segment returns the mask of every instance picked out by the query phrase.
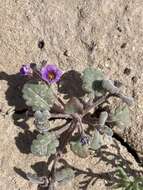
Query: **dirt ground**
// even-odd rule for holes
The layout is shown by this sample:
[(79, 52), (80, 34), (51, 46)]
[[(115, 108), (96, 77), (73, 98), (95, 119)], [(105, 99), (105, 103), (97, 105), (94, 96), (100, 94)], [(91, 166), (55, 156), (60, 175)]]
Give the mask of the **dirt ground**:
[[(23, 82), (17, 73), (22, 64), (33, 63), (38, 63), (45, 59), (50, 63), (59, 65), (61, 69), (66, 70), (73, 69), (79, 71), (90, 65), (96, 68), (97, 67), (101, 68), (110, 78), (118, 80), (123, 83), (123, 92), (134, 97), (135, 101), (135, 105), (131, 108), (132, 126), (124, 131), (119, 131), (122, 138), (130, 144), (139, 154), (141, 160), (143, 156), (143, 60), (143, 0), (59, 0), (0, 0), (0, 143), (0, 190), (36, 190), (37, 188), (24, 179), (24, 172), (35, 171), (40, 168), (44, 172), (44, 164), (45, 158), (41, 158), (33, 157), (28, 148), (31, 141), (32, 129), (25, 130), (32, 121), (26, 121), (28, 123), (18, 122), (18, 118), (24, 117), (24, 113), (20, 110), (25, 110), (25, 105), (21, 98), (20, 87)], [(88, 177), (84, 178), (82, 174), (76, 178), (68, 189), (75, 190), (81, 189), (96, 190), (109, 190), (112, 188), (107, 186), (108, 177), (112, 178), (115, 167), (115, 160), (121, 158), (123, 162), (130, 171), (130, 169), (143, 170), (138, 165), (132, 155), (123, 146), (118, 143), (117, 147), (114, 143), (109, 150), (105, 150), (102, 155), (95, 157), (92, 155), (85, 160), (77, 158), (71, 152), (65, 155), (69, 163), (74, 166), (85, 171), (88, 167), (93, 170), (94, 175), (91, 172), (87, 173)], [(45, 45), (41, 50), (38, 46), (43, 39)], [(17, 110), (16, 114), (12, 118), (11, 114), (13, 109)], [(86, 189), (86, 179), (92, 179)], [(112, 176), (100, 175), (103, 172), (108, 173)], [(125, 162), (125, 158), (131, 162), (132, 163)], [(67, 187), (60, 187), (60, 189), (67, 189)], [(39, 165), (33, 165), (37, 161)], [(92, 180), (95, 181), (92, 187)], [(108, 160), (108, 156), (112, 158)], [(100, 162), (97, 161), (102, 158)], [(109, 164), (106, 162), (110, 160)]]

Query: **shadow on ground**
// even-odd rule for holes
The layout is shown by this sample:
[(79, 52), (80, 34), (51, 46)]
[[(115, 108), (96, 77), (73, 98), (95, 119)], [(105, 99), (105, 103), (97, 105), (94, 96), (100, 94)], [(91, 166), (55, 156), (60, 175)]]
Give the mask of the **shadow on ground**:
[[(0, 80), (8, 81), (7, 82), (8, 86), (7, 90), (5, 94), (6, 94), (6, 99), (8, 103), (9, 106), (14, 107), (13, 120), (14, 118), (14, 124), (17, 125), (22, 128), (26, 126), (25, 121), (23, 122), (18, 122), (19, 119), (24, 119), (25, 117), (25, 113), (27, 110), (27, 105), (26, 107), (25, 102), (22, 97), (22, 88), (25, 83), (28, 79), (27, 78), (22, 76), (18, 73), (17, 74), (9, 75), (8, 74), (4, 72), (0, 72)], [(19, 114), (19, 118), (18, 116)]]
[(96, 182), (97, 180), (101, 179), (105, 181), (105, 185), (111, 187), (117, 183), (118, 183), (119, 180), (116, 175), (116, 169), (118, 169), (118, 167), (123, 167), (128, 176), (132, 176), (136, 177), (141, 176), (143, 175), (143, 171), (139, 171), (131, 168), (132, 163), (125, 159), (123, 157), (120, 152), (120, 148), (116, 142), (115, 143), (113, 146), (117, 150), (117, 154), (109, 152), (107, 149), (107, 147), (102, 148), (99, 150), (95, 152), (95, 157), (99, 157), (99, 161), (96, 163), (95, 167), (96, 169), (96, 166), (100, 161), (105, 162), (106, 165), (111, 165), (113, 169), (115, 170), (106, 172), (98, 173), (93, 172), (92, 169), (88, 168), (86, 169), (88, 170), (82, 170), (74, 167), (70, 165), (64, 160), (61, 162), (75, 170), (76, 174), (76, 176), (82, 175), (83, 176), (83, 180), (79, 183), (79, 189), (83, 190), (87, 190), (90, 184), (91, 185), (93, 186)]
[(32, 133), (30, 130), (24, 130), (24, 132), (20, 132), (16, 138), (15, 136), (15, 142), (17, 147), (21, 153), (27, 154), (31, 153), (30, 147), (31, 147), (32, 142), (36, 137), (38, 135), (38, 131), (34, 130)]
[(79, 98), (85, 95), (85, 93), (82, 88), (82, 83), (81, 74), (78, 72), (74, 70), (70, 70), (70, 71), (64, 73), (59, 83), (58, 87), (58, 91), (66, 96), (63, 97), (66, 99), (67, 99), (71, 97), (77, 97)]
[[(93, 171), (92, 169), (88, 168), (85, 170), (80, 169), (73, 166), (69, 164), (66, 160), (62, 159), (59, 160), (59, 161), (64, 167), (68, 167), (72, 168), (75, 172), (75, 176), (82, 176), (82, 181), (80, 181), (79, 185), (79, 189), (82, 190), (86, 190), (90, 187), (88, 186), (93, 186), (96, 182), (96, 181), (100, 179), (105, 181), (105, 185), (111, 187), (117, 183), (119, 179), (117, 178), (116, 173), (116, 169), (119, 167), (123, 167), (127, 174), (127, 175), (136, 177), (139, 176), (143, 175), (143, 171), (139, 171), (131, 168), (132, 164), (131, 162), (123, 158), (120, 152), (120, 148), (116, 142), (113, 146), (117, 150), (117, 154), (107, 151), (107, 147), (102, 148), (98, 151), (95, 152), (95, 157), (98, 157), (99, 159), (98, 163), (96, 163), (95, 167), (96, 169), (96, 165), (101, 161), (106, 163), (104, 164), (111, 165), (113, 169), (114, 168), (112, 171), (98, 173), (94, 172)], [(44, 176), (49, 176), (49, 172), (48, 167), (51, 163), (52, 161), (52, 157), (50, 157), (48, 161), (48, 163), (44, 162), (39, 162), (31, 166), (34, 171), (39, 177)], [(17, 168), (15, 168), (16, 173), (20, 174), (19, 175), (25, 179), (26, 174), (24, 174), (24, 172)], [(44, 190), (47, 189), (40, 186), (38, 186), (37, 189), (40, 190)]]

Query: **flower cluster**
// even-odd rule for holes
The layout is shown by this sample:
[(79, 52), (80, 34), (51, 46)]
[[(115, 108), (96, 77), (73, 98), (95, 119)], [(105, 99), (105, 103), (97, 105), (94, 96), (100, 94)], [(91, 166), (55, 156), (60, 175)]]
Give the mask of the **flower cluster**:
[[(55, 65), (49, 64), (50, 65), (46, 65), (41, 69), (40, 73), (41, 75), (41, 79), (49, 83), (50, 84), (55, 83), (59, 81), (62, 75), (62, 71)], [(32, 74), (32, 67), (31, 69), (30, 64), (26, 64), (28, 65), (22, 65), (21, 69), (20, 70), (20, 74), (24, 76), (27, 76)]]

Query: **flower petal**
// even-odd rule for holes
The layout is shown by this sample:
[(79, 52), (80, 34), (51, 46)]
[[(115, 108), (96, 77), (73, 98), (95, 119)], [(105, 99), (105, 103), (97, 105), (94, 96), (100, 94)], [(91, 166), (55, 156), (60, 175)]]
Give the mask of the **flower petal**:
[[(60, 79), (62, 75), (62, 71), (58, 68), (56, 67), (58, 66), (54, 65), (50, 64), (52, 65), (47, 65), (42, 68), (41, 71), (42, 79), (46, 81), (50, 84), (56, 82), (58, 82)], [(54, 73), (52, 74), (56, 77), (52, 79), (49, 77), (48, 77), (50, 73)]]

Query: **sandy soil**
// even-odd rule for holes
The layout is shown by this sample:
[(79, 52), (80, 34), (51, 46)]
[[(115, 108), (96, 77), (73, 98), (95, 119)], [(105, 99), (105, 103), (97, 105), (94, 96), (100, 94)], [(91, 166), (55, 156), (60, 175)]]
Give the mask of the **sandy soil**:
[[(23, 110), (25, 106), (20, 94), (21, 83), (25, 83), (17, 74), (21, 65), (28, 63), (39, 63), (44, 59), (51, 63), (59, 65), (64, 70), (74, 69), (80, 71), (90, 65), (101, 68), (110, 78), (120, 80), (123, 84), (123, 92), (133, 96), (135, 100), (135, 106), (131, 108), (132, 126), (125, 131), (120, 131), (120, 135), (132, 145), (140, 154), (142, 159), (143, 151), (143, 84), (143, 0), (72, 0), (0, 0), (0, 111), (1, 109), (0, 118), (0, 175), (0, 190), (33, 190), (37, 188), (21, 177), (23, 171), (29, 171), (31, 165), (34, 165), (35, 161), (46, 161), (32, 156), (29, 152), (29, 148), (24, 148), (30, 145), (32, 132), (28, 131), (24, 132), (28, 125), (22, 122), (18, 123), (17, 119), (25, 116), (20, 113), (11, 118), (12, 109), (14, 108), (18, 111)], [(75, 165), (80, 169), (94, 168), (93, 172), (99, 173), (105, 171), (111, 171), (115, 169), (113, 164), (107, 164), (105, 159), (97, 164), (99, 158), (91, 156), (85, 161), (78, 158), (70, 153), (65, 155), (70, 163)], [(106, 186), (106, 179), (100, 177), (96, 174), (95, 176), (100, 179), (96, 181), (93, 187), (89, 185), (88, 189), (112, 189)], [(122, 156), (130, 160), (133, 168), (139, 169), (136, 162), (126, 149), (119, 145)], [(79, 189), (79, 183), (84, 180), (80, 175), (73, 183), (70, 189)], [(40, 49), (37, 44), (42, 40), (45, 42), (44, 48)], [(117, 148), (110, 147), (113, 154), (117, 154)], [(43, 164), (38, 164), (43, 168)]]

